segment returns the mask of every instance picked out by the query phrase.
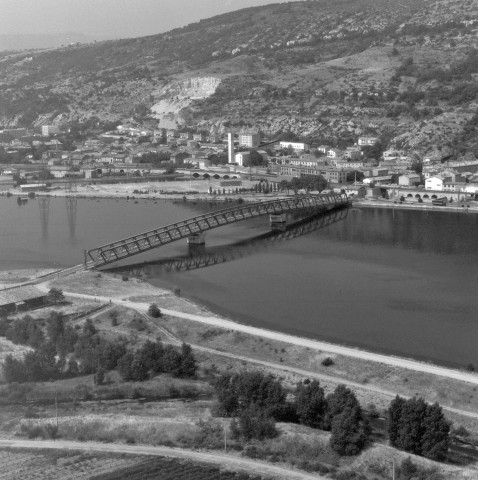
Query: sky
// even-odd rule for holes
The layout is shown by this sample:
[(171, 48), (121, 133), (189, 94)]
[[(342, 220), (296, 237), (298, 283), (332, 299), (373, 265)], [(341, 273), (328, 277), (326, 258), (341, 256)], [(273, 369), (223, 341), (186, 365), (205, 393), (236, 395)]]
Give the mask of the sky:
[(276, 3), (284, 3), (285, 0), (0, 0), (0, 34), (56, 34), (68, 32), (81, 33), (100, 39), (133, 37), (149, 35), (162, 32), (223, 13), (248, 7)]

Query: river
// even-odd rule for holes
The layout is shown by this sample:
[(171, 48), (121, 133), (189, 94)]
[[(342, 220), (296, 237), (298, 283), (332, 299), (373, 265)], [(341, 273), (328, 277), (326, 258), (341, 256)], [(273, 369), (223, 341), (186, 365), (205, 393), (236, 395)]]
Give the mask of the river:
[[(207, 305), (211, 310), (242, 322), (387, 353), (427, 360), (452, 366), (478, 365), (478, 287), (478, 215), (466, 213), (385, 210), (352, 208), (338, 221), (295, 238), (253, 243), (233, 260), (206, 268), (170, 273), (152, 266), (150, 282), (163, 287), (179, 287), (184, 295)], [(45, 206), (37, 198), (19, 206), (15, 198), (0, 197), (0, 269), (56, 267), (78, 264), (83, 260), (83, 250), (221, 207), (180, 202), (79, 199), (75, 208), (67, 209), (65, 199), (54, 198)], [(207, 233), (207, 250), (212, 251), (222, 246), (265, 233), (269, 230), (267, 217), (219, 228)], [(140, 261), (187, 254), (187, 246), (181, 241), (140, 257)]]

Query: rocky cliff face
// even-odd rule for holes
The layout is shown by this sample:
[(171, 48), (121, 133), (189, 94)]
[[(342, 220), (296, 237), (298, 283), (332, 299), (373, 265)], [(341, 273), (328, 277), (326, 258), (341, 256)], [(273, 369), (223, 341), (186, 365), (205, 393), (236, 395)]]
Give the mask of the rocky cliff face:
[(181, 124), (185, 122), (180, 112), (193, 102), (191, 101), (204, 99), (214, 94), (221, 82), (221, 78), (211, 77), (191, 77), (191, 78), (174, 81), (168, 83), (153, 93), (155, 103), (152, 105), (151, 110), (155, 118), (159, 120), (160, 126), (168, 128), (174, 126), (175, 123)]

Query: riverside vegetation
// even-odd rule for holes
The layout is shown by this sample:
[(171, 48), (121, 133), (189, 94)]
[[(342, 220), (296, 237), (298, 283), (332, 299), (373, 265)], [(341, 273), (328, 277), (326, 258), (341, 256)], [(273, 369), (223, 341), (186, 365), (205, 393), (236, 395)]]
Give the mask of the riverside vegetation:
[[(171, 345), (145, 338), (133, 347), (131, 339), (123, 335), (107, 338), (89, 318), (80, 326), (73, 326), (56, 310), (42, 321), (26, 315), (13, 321), (3, 319), (1, 333), (14, 342), (33, 348), (21, 358), (6, 357), (4, 373), (8, 385), (1, 387), (4, 408), (11, 408), (20, 401), (27, 405), (20, 423), (7, 421), (7, 430), (29, 437), (135, 442), (218, 449), (223, 448), (225, 426), (228, 432), (229, 448), (240, 451), (247, 457), (290, 463), (302, 469), (330, 474), (331, 478), (344, 479), (383, 478), (349, 471), (341, 458), (355, 457), (378, 441), (382, 443), (388, 429), (391, 444), (406, 451), (433, 459), (445, 460), (450, 446), (450, 429), (438, 405), (428, 406), (420, 399), (415, 402), (420, 408), (414, 410), (404, 399), (397, 399), (390, 405), (388, 427), (384, 428), (377, 420), (378, 412), (372, 408), (363, 409), (352, 391), (342, 384), (327, 396), (319, 382), (305, 380), (292, 389), (286, 387), (272, 375), (244, 369), (234, 373), (220, 373), (214, 369), (203, 370), (192, 348), (184, 343), (179, 350)], [(99, 410), (97, 415), (87, 404), (95, 399), (108, 403), (114, 400), (164, 402), (177, 398), (188, 398), (198, 402), (203, 394), (215, 418), (205, 416), (177, 436), (165, 436), (163, 423), (155, 424), (151, 417), (134, 409), (135, 425), (112, 427), (112, 421)], [(406, 473), (411, 470), (424, 479), (442, 479), (438, 472), (408, 459), (403, 465), (403, 478), (413, 478)], [(59, 426), (40, 411), (53, 401), (53, 390), (66, 415)], [(283, 430), (286, 425), (309, 428), (311, 432), (305, 437), (284, 435)], [(121, 322), (121, 315), (115, 309), (106, 314), (112, 327)], [(185, 383), (171, 384), (166, 389), (159, 387), (174, 377)], [(82, 379), (92, 379), (92, 388), (77, 382)], [(44, 389), (49, 380), (54, 380), (52, 390)], [(409, 431), (403, 432), (402, 424), (409, 426)], [(157, 314), (157, 304), (150, 313)], [(74, 381), (68, 388), (61, 385)], [(75, 420), (84, 416), (92, 419)]]

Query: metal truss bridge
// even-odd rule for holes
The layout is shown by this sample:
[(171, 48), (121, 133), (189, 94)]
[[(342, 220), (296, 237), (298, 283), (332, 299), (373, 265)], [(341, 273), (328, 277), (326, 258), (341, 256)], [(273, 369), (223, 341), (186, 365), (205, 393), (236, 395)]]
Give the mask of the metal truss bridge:
[(98, 268), (162, 246), (196, 234), (226, 225), (250, 219), (254, 217), (301, 210), (327, 211), (350, 203), (346, 194), (331, 194), (329, 195), (306, 195), (273, 200), (249, 204), (245, 204), (201, 215), (139, 234), (108, 244), (85, 251), (85, 268)]
[(288, 225), (282, 230), (273, 230), (255, 237), (229, 245), (214, 247), (210, 250), (203, 247), (184, 256), (167, 258), (151, 262), (108, 268), (107, 271), (134, 277), (149, 277), (160, 272), (185, 271), (204, 268), (239, 259), (252, 255), (257, 254), (260, 249), (269, 247), (271, 244), (275, 244), (303, 236), (341, 221), (347, 217), (348, 209), (342, 208), (329, 212), (316, 214)]

